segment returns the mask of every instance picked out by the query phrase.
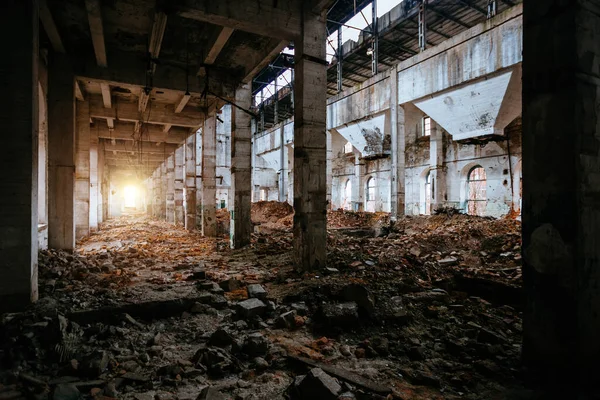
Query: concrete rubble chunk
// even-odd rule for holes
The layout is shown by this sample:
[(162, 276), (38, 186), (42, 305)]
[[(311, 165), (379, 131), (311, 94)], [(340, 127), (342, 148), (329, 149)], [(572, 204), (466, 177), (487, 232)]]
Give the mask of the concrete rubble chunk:
[(456, 265), (458, 264), (458, 259), (454, 257), (448, 257), (438, 260), (438, 264), (442, 267), (446, 267)]
[(266, 299), (267, 295), (267, 291), (264, 289), (262, 285), (258, 284), (251, 284), (247, 286), (248, 297), (251, 298), (257, 298), (262, 300)]
[(189, 277), (193, 280), (201, 280), (206, 279), (206, 271), (204, 267), (195, 267), (193, 271), (191, 276)]
[(358, 307), (357, 303), (353, 302), (345, 302), (347, 303), (331, 304), (326, 304), (322, 306), (322, 316), (330, 326), (351, 326), (356, 324), (359, 322)]
[(226, 280), (219, 283), (219, 285), (225, 292), (229, 292), (237, 290), (243, 287), (243, 282), (235, 278), (231, 278)]
[(208, 386), (204, 388), (196, 399), (197, 400), (227, 400), (227, 397), (213, 387)]
[(296, 319), (297, 313), (295, 310), (291, 310), (280, 315), (275, 321), (276, 327), (280, 328), (284, 328), (291, 329), (296, 327)]
[(260, 300), (255, 298), (251, 298), (238, 303), (236, 308), (239, 316), (245, 319), (251, 318), (257, 316), (263, 315), (266, 311), (267, 307), (265, 303)]
[(224, 347), (228, 346), (232, 344), (234, 340), (232, 336), (228, 332), (221, 328), (215, 331), (211, 336), (208, 342), (208, 346)]
[(338, 381), (319, 368), (312, 368), (309, 372), (303, 379), (297, 380), (294, 384), (297, 393), (291, 397), (298, 400), (313, 400), (317, 399), (322, 400), (337, 400), (342, 388)]
[(72, 384), (58, 384), (54, 390), (53, 396), (53, 400), (77, 400), (80, 398), (81, 394), (77, 387)]
[(262, 356), (266, 354), (269, 348), (269, 341), (265, 336), (260, 333), (251, 333), (244, 341), (243, 348), (243, 352), (250, 356)]
[(357, 284), (351, 284), (344, 287), (342, 291), (342, 294), (345, 300), (357, 303), (360, 309), (367, 313), (369, 317), (373, 317), (375, 313), (375, 301), (373, 296), (369, 290), (365, 287), (361, 285)]

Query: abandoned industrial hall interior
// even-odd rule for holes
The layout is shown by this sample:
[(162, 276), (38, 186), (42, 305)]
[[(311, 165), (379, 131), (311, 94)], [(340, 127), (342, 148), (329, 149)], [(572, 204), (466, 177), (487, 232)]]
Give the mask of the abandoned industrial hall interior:
[(0, 39), (6, 52), (0, 59), (0, 295), (0, 400), (284, 400), (461, 400), (600, 400), (600, 69), (600, 0), (3, 0), (0, 4)]

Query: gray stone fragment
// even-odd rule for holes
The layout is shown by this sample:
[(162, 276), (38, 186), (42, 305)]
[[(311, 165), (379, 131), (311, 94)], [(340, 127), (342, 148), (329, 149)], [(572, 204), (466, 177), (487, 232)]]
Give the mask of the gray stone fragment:
[(262, 315), (266, 312), (267, 306), (261, 300), (254, 298), (248, 299), (238, 303), (236, 308), (239, 316), (246, 319)]
[(342, 389), (342, 388), (336, 379), (327, 374), (319, 368), (313, 368), (299, 384), (297, 387), (299, 396), (298, 399), (303, 400), (312, 400), (316, 399), (323, 400), (336, 400)]
[(215, 388), (209, 386), (204, 388), (203, 389), (199, 395), (196, 400), (227, 400), (227, 398)]
[(354, 302), (371, 317), (373, 317), (375, 313), (375, 302), (373, 297), (370, 291), (365, 287), (361, 285), (357, 284), (351, 284), (344, 287), (342, 291), (343, 297), (348, 301)]
[(230, 278), (230, 279), (220, 282), (219, 285), (225, 292), (229, 292), (237, 290), (241, 288), (242, 288), (243, 284), (240, 280), (234, 278)]
[(259, 284), (251, 284), (247, 286), (248, 297), (251, 298), (257, 298), (262, 300), (266, 299), (267, 295), (267, 291)]
[(296, 327), (295, 319), (297, 314), (298, 313), (294, 310), (286, 312), (280, 315), (275, 322), (277, 327), (279, 328), (283, 328), (292, 329)]
[(326, 304), (322, 306), (322, 313), (324, 317), (329, 325), (341, 327), (346, 326), (353, 326), (359, 322), (358, 307), (355, 302), (346, 302), (348, 303), (330, 304)]
[(53, 395), (53, 400), (77, 400), (80, 398), (81, 394), (75, 385), (71, 384), (61, 384), (56, 386)]
[(266, 354), (268, 350), (269, 346), (269, 340), (260, 333), (251, 333), (245, 340), (243, 346), (243, 352), (251, 356), (262, 356)]

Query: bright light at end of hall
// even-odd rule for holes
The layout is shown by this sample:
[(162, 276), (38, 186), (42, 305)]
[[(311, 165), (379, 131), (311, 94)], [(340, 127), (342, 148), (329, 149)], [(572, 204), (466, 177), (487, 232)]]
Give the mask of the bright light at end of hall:
[(137, 188), (134, 186), (129, 185), (131, 186), (126, 186), (124, 190), (125, 202), (125, 207), (135, 207), (136, 203), (137, 193)]

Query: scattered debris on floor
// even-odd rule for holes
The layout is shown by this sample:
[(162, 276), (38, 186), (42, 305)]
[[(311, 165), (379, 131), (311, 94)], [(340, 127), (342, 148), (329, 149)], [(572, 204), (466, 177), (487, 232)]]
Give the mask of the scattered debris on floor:
[(249, 248), (230, 251), (226, 238), (208, 239), (165, 223), (139, 217), (118, 219), (104, 223), (101, 230), (80, 243), (75, 255), (60, 251), (39, 252), (40, 301), (25, 312), (3, 315), (0, 324), (0, 400), (27, 398), (61, 400), (84, 398), (154, 400), (183, 399), (511, 399), (511, 391), (520, 389), (521, 286), (520, 222), (459, 215), (407, 217), (393, 224), (383, 215), (342, 211), (329, 213), (328, 266), (324, 271), (303, 274), (295, 271), (291, 261), (293, 209), (287, 205), (267, 201), (253, 207), (254, 223), (269, 226), (268, 232), (258, 229)]

